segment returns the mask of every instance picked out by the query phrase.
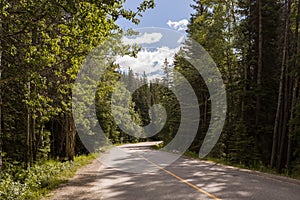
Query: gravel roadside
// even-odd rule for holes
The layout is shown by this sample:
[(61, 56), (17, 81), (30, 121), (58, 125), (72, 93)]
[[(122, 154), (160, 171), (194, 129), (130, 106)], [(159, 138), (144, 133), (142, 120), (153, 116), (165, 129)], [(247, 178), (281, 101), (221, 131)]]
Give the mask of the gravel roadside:
[(100, 199), (100, 194), (98, 189), (97, 191), (97, 180), (99, 180), (101, 163), (96, 159), (94, 159), (92, 163), (83, 167), (78, 170), (73, 178), (69, 179), (67, 183), (62, 184), (56, 189), (51, 192), (44, 198), (41, 200), (72, 200), (77, 199), (75, 200), (92, 199)]

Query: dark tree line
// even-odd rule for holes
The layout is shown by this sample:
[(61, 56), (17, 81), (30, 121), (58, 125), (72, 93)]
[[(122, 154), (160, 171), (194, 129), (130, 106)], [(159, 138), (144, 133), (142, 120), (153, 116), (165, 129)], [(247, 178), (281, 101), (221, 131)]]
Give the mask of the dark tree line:
[[(115, 23), (118, 18), (124, 18), (134, 23), (139, 23), (139, 18), (146, 9), (154, 7), (154, 1), (143, 1), (136, 11), (123, 9), (124, 1), (120, 0), (111, 1), (103, 0), (95, 1), (91, 0), (81, 1), (74, 0), (58, 1), (30, 1), (0, 0), (0, 7), (0, 170), (2, 166), (2, 161), (9, 163), (15, 162), (29, 164), (45, 159), (61, 157), (72, 161), (76, 154), (85, 152), (84, 148), (78, 139), (71, 110), (72, 91), (72, 85), (76, 79), (76, 75), (86, 57), (93, 48), (101, 44), (109, 37), (122, 31)], [(116, 81), (118, 75), (114, 74), (113, 71), (108, 75), (109, 79), (104, 80), (104, 86)], [(106, 99), (100, 95), (98, 104), (106, 104)], [(105, 93), (109, 93), (109, 87), (103, 87)], [(108, 116), (99, 116), (103, 121)], [(102, 125), (108, 127), (109, 120)], [(111, 126), (112, 131), (116, 130)]]
[[(227, 119), (220, 140), (209, 156), (237, 164), (242, 164), (249, 167), (257, 167), (264, 166), (270, 168), (274, 168), (279, 172), (283, 172), (296, 175), (300, 171), (299, 108), (300, 104), (299, 89), (299, 36), (300, 2), (291, 0), (279, 1), (268, 0), (254, 1), (242, 0), (244, 1), (196, 0), (193, 6), (195, 12), (191, 17), (187, 32), (188, 37), (198, 42), (210, 53), (222, 75), (226, 86), (228, 107)], [(210, 120), (211, 105), (209, 93), (199, 73), (184, 59), (177, 55), (174, 68), (185, 76), (192, 85), (198, 97), (201, 116), (198, 134), (190, 149), (197, 153), (201, 145)], [(180, 116), (176, 116), (174, 124), (167, 124), (167, 130), (176, 130), (175, 124), (179, 123)], [(186, 46), (186, 51), (193, 54), (187, 39)], [(167, 103), (169, 107), (177, 103), (169, 99)], [(169, 98), (167, 91), (160, 98)], [(172, 110), (175, 112), (179, 109), (176, 105)]]

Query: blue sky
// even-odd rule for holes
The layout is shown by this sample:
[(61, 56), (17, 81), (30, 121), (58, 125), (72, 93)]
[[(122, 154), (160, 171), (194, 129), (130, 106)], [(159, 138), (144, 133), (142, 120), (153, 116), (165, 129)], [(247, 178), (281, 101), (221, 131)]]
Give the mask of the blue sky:
[(129, 67), (137, 74), (142, 75), (144, 71), (150, 80), (157, 78), (161, 78), (163, 74), (162, 68), (164, 64), (166, 58), (171, 66), (174, 60), (174, 56), (179, 50), (181, 46), (184, 39), (184, 35), (180, 32), (169, 29), (159, 28), (138, 28), (139, 35), (132, 37), (127, 37), (123, 38), (123, 42), (130, 45), (137, 44), (142, 47), (142, 50), (138, 53), (136, 58), (127, 55), (123, 56), (117, 58), (116, 62), (120, 65), (122, 71), (127, 71)]
[[(121, 27), (126, 29), (129, 28), (152, 27), (170, 28), (179, 29), (179, 27), (175, 28), (176, 22), (179, 22), (183, 20), (189, 20), (191, 13), (193, 13), (193, 9), (189, 6), (193, 4), (193, 0), (155, 0), (156, 7), (154, 9), (150, 9), (146, 11), (141, 19), (141, 23), (139, 25), (135, 25), (123, 19), (119, 20), (117, 22)], [(124, 6), (135, 11), (137, 6), (143, 1), (141, 0), (127, 0)], [(171, 23), (167, 24), (170, 19)]]
[[(163, 72), (162, 67), (166, 58), (172, 66), (174, 60), (174, 56), (179, 50), (184, 40), (186, 27), (191, 14), (195, 11), (189, 5), (193, 4), (193, 0), (155, 0), (156, 6), (154, 9), (147, 10), (140, 19), (141, 21), (139, 25), (136, 25), (123, 19), (117, 21), (117, 22), (121, 28), (126, 29), (130, 28), (134, 29), (140, 33), (139, 35), (132, 38), (124, 38), (124, 42), (130, 45), (139, 44), (143, 49), (138, 53), (137, 58), (126, 56), (118, 58), (117, 63), (120, 65), (121, 69), (126, 71), (129, 67), (136, 73), (141, 74), (144, 72), (148, 75), (148, 79), (151, 80), (157, 78), (161, 78)], [(135, 11), (138, 6), (143, 0), (126, 0), (125, 8)]]

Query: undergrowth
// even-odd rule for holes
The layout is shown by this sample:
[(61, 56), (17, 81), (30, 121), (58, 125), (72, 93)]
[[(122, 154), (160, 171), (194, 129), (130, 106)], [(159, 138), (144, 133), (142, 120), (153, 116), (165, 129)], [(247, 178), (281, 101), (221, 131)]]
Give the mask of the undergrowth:
[(2, 173), (0, 183), (0, 199), (7, 200), (18, 200), (39, 199), (62, 183), (65, 183), (68, 179), (72, 177), (79, 168), (92, 162), (95, 155), (84, 155), (75, 157), (74, 161), (61, 163), (63, 162), (51, 160), (41, 163), (37, 163), (29, 167), (25, 168), (17, 163), (12, 164), (8, 163), (5, 163), (5, 167)]
[[(283, 171), (283, 173), (278, 173), (275, 169), (271, 169), (268, 167), (262, 164), (258, 164), (255, 166), (248, 166), (241, 164), (233, 163), (229, 161), (221, 159), (209, 157), (207, 157), (201, 160), (209, 161), (220, 164), (230, 166), (236, 167), (236, 168), (252, 170), (270, 174), (278, 175), (292, 178), (300, 180), (300, 176), (298, 173), (288, 174), (287, 172)], [(190, 158), (199, 159), (199, 155), (195, 153), (190, 151), (187, 151), (183, 154), (186, 156)]]

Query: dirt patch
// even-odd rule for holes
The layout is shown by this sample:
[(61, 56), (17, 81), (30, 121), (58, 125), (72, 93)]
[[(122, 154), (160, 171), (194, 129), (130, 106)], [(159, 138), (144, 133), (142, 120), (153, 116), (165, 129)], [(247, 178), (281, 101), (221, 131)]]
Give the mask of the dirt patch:
[(97, 199), (101, 199), (100, 196), (100, 192), (97, 186), (97, 181), (99, 181), (100, 175), (100, 170), (101, 164), (96, 158), (92, 163), (83, 167), (77, 171), (74, 177), (70, 179), (67, 183), (61, 184), (58, 188), (47, 195), (48, 196), (42, 199), (43, 200), (70, 200)]

